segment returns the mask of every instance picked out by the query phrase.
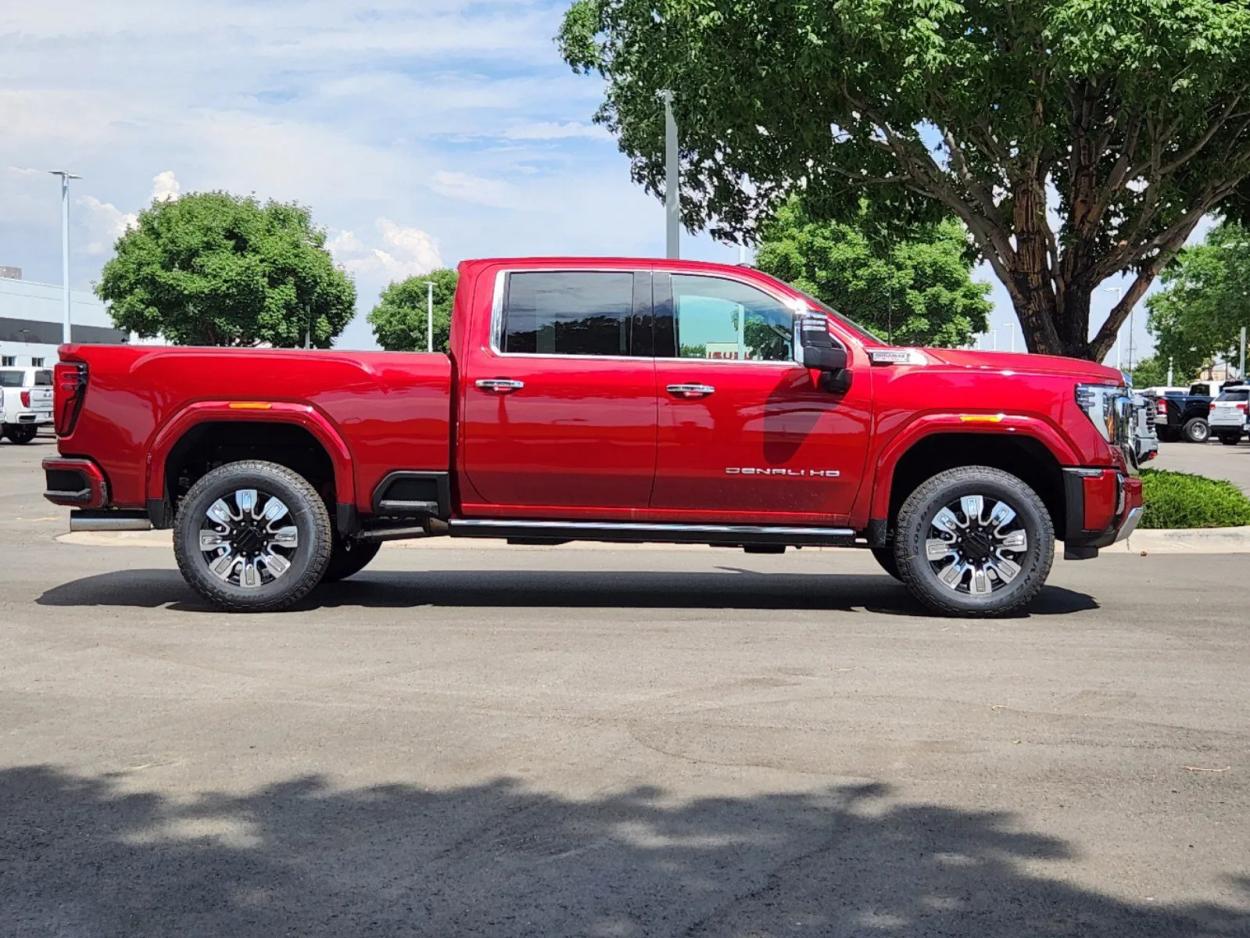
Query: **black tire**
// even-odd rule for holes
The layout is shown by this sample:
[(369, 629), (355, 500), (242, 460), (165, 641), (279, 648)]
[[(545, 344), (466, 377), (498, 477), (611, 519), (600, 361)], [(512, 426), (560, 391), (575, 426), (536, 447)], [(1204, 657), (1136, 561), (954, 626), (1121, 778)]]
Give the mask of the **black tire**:
[[(994, 468), (973, 465), (944, 471), (920, 485), (905, 501), (898, 515), (895, 537), (895, 559), (902, 579), (914, 596), (930, 610), (943, 615), (966, 617), (1002, 616), (1027, 606), (1041, 591), (1053, 563), (1055, 536), (1050, 514), (1037, 494), (1016, 476)], [(1013, 554), (1013, 563), (1019, 570), (1009, 581), (984, 575), (992, 591), (978, 596), (970, 591), (962, 592), (964, 575), (961, 571), (956, 588), (942, 581), (935, 566), (946, 561), (930, 561), (926, 554), (926, 541), (932, 539), (933, 522), (943, 508), (967, 496), (977, 495), (1001, 502), (1015, 512), (1015, 520), (997, 526), (999, 532), (1010, 525), (1026, 534), (1026, 546)]]
[(335, 582), (349, 577), (361, 571), (378, 554), (381, 542), (373, 542), (335, 538), (329, 562), (321, 582)]
[(11, 424), (4, 427), (4, 435), (12, 442), (19, 445), (23, 445), (28, 444), (34, 440), (38, 432), (38, 427), (34, 425), (25, 425)]
[[(178, 566), (189, 585), (210, 602), (230, 612), (276, 611), (287, 608), (306, 596), (320, 581), (329, 563), (333, 541), (332, 523), (323, 499), (306, 479), (284, 466), (262, 461), (238, 461), (216, 468), (197, 481), (180, 503), (174, 527), (174, 548)], [(248, 587), (228, 581), (213, 573), (200, 539), (210, 509), (218, 499), (230, 499), (237, 508), (234, 493), (253, 489), (265, 498), (281, 500), (297, 534), (297, 544), (284, 556), (288, 568), (257, 586)], [(257, 578), (263, 581), (264, 575), (257, 572)]]
[(1210, 435), (1209, 426), (1206, 420), (1202, 418), (1194, 418), (1185, 423), (1183, 430), (1183, 435), (1186, 441), (1193, 443), (1206, 443)]
[(1219, 434), (1218, 438), (1223, 445), (1230, 446), (1236, 446), (1240, 441), (1240, 435), (1224, 434)]
[(893, 547), (881, 547), (871, 548), (871, 553), (885, 572), (894, 579), (902, 581), (902, 577), (899, 570), (896, 560)]

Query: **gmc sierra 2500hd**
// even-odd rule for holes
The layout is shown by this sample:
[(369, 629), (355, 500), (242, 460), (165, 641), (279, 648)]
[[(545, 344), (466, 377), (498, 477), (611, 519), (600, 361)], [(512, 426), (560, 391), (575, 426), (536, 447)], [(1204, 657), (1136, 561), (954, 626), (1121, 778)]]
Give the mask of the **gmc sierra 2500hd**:
[(473, 260), (462, 264), (451, 329), (451, 354), (66, 345), (55, 370), (55, 419), (61, 455), (45, 460), (48, 500), (71, 507), (74, 530), (173, 528), (176, 559), (188, 583), (215, 604), (230, 610), (278, 610), (297, 602), (320, 582), (348, 577), (368, 564), (383, 540), (437, 535), (548, 544), (579, 540), (716, 544), (769, 553), (808, 545), (864, 546), (930, 610), (951, 615), (1003, 614), (1030, 603), (1048, 577), (1057, 536), (1069, 558), (1088, 558), (1132, 530), (1141, 513), (1141, 487), (1131, 456), (1134, 415), (1121, 373), (1086, 361), (1019, 354), (894, 347), (782, 282), (748, 268), (679, 261), (562, 258)]

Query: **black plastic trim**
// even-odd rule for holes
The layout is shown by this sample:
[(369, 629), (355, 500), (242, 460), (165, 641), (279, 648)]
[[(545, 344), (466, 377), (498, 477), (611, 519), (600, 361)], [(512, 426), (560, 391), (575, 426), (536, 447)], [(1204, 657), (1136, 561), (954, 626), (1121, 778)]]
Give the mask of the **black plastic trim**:
[[(372, 506), (374, 514), (410, 517), (435, 517), (445, 520), (451, 516), (450, 474), (445, 472), (398, 470), (389, 473), (375, 488), (372, 499)], [(387, 490), (397, 482), (411, 479), (426, 480), (435, 480), (438, 503), (422, 502), (386, 499)]]
[(762, 545), (810, 546), (856, 546), (852, 529), (817, 527), (753, 525), (680, 524), (617, 522), (543, 522), (505, 519), (463, 519), (449, 522), (449, 534), (454, 537), (523, 540), (597, 541), (617, 543), (669, 543), (726, 545), (740, 547)]

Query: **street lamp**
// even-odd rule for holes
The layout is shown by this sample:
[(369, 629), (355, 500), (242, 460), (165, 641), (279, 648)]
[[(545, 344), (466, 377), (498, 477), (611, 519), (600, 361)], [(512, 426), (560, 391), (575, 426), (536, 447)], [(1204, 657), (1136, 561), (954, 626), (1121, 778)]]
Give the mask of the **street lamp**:
[(69, 180), (74, 179), (81, 179), (82, 177), (65, 170), (55, 170), (48, 173), (61, 177), (62, 239), (63, 318), (63, 343), (71, 343), (71, 304), (69, 274), (69, 229), (68, 200)]

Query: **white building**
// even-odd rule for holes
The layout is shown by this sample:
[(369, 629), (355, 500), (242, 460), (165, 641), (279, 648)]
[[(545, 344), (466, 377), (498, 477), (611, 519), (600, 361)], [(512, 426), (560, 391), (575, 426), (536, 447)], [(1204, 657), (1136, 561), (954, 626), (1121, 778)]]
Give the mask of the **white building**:
[[(51, 366), (57, 361), (57, 348), (62, 341), (63, 295), (61, 286), (22, 280), (20, 270), (13, 268), (0, 268), (0, 366)], [(127, 334), (114, 328), (104, 304), (90, 292), (71, 290), (72, 341), (83, 343), (117, 343), (127, 341)]]

